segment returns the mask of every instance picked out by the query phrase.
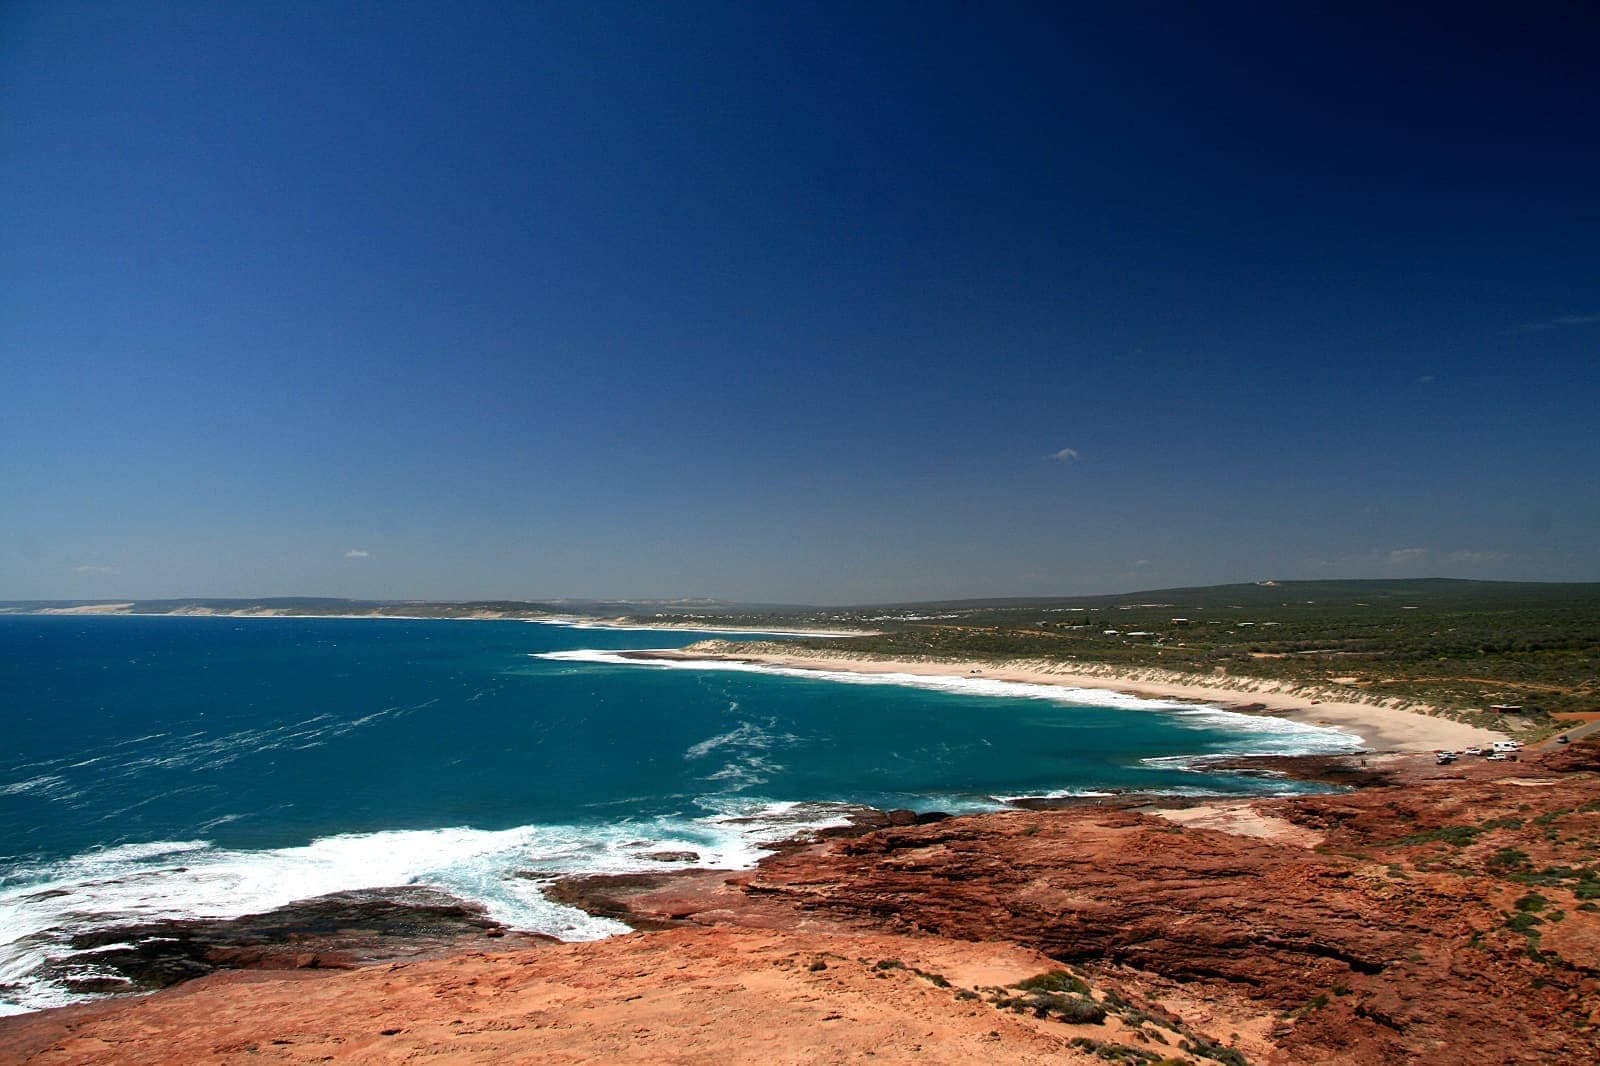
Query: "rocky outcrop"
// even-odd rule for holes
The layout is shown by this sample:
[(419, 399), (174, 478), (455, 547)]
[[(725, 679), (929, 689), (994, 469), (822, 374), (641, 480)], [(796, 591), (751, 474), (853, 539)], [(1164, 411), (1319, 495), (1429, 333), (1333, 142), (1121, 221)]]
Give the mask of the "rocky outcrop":
[(821, 934), (702, 928), (670, 931), (507, 954), (459, 954), (446, 959), (328, 974), (236, 972), (216, 975), (155, 996), (0, 1020), (0, 1062), (118, 1066), (197, 1062), (682, 1063), (759, 1063), (770, 1066), (857, 1062), (939, 1064), (1002, 1062), (1085, 1066), (1106, 1061), (1072, 1045), (1073, 1038), (1136, 1041), (1116, 1020), (1083, 1026), (999, 1008), (970, 991), (977, 986), (1013, 984), (1050, 967), (1050, 960), (1011, 945), (954, 943), (868, 934), (844, 942)]
[(895, 828), (771, 861), (748, 883), (748, 894), (867, 927), (978, 941), (1001, 940), (1028, 946), (1064, 962), (1138, 972), (1134, 987), (1171, 983), (1219, 1000), (1263, 1006), (1279, 1018), (1276, 1039), (1300, 1061), (1403, 1062), (1469, 1043), (1484, 1062), (1585, 1062), (1600, 1050), (1595, 1028), (1600, 960), (1590, 950), (1600, 929), (1600, 913), (1584, 905), (1600, 886), (1600, 783), (1592, 779), (1505, 779), (1449, 782), (1258, 804), (1274, 817), (1320, 830), (1328, 841), (1316, 851), (1274, 841), (1176, 825), (1129, 811), (1020, 812), (959, 819), (932, 826)]
[(551, 940), (546, 937), (510, 933), (478, 907), (437, 891), (418, 887), (338, 893), (305, 900), (269, 912), (232, 919), (172, 920), (100, 928), (77, 935), (69, 943), (77, 954), (52, 963), (45, 975), (67, 987), (86, 992), (151, 991), (227, 969), (344, 969), (380, 962), (434, 957), (500, 942), (523, 945)]
[[(319, 970), (218, 974), (153, 997), (0, 1021), (0, 1060), (136, 1062), (256, 1056), (284, 1061), (455, 1056), (458, 1060), (843, 1061), (1027, 1062), (1150, 1061), (1376, 1064), (1446, 1061), (1559, 1064), (1600, 1062), (1600, 777), (1584, 772), (1549, 773), (1533, 761), (1438, 768), (1427, 758), (1382, 766), (1401, 785), (1296, 799), (1222, 801), (1172, 814), (1110, 807), (1011, 812), (904, 825), (906, 817), (865, 817), (849, 836), (788, 848), (753, 871), (670, 871), (557, 881), (548, 890), (562, 900), (657, 930), (594, 944), (549, 946), (505, 955), (461, 954), (459, 944), (501, 947), (483, 916), (448, 913), (454, 901), (433, 901), (458, 953), (443, 960), (319, 976)], [(297, 967), (305, 954), (338, 965), (341, 939), (370, 926), (377, 912), (335, 900), (311, 901), (327, 909), (219, 931), (186, 928), (179, 957), (216, 965), (252, 951)]]
[(1353, 860), (1333, 859), (1272, 842), (1180, 827), (1128, 811), (1075, 812), (1052, 815), (1006, 814), (880, 831), (827, 852), (793, 855), (772, 863), (751, 880), (747, 891), (876, 925), (962, 939), (1014, 941), (1065, 961), (1119, 963), (1185, 980), (1212, 978), (1230, 982), (1283, 1009), (1299, 1005), (1307, 979), (1324, 986), (1352, 974), (1377, 974), (1404, 957), (1412, 942), (1404, 928), (1370, 920), (1378, 900), (1365, 890)]
[(1548, 749), (1541, 753), (1540, 761), (1542, 768), (1555, 772), (1569, 773), (1574, 772), (1600, 772), (1600, 740), (1592, 739)]

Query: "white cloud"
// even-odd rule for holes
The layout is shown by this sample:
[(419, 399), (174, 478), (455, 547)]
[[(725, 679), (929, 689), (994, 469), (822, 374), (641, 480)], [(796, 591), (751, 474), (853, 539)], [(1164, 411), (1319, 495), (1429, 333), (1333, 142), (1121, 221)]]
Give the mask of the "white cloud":
[(1467, 550), (1463, 549), (1451, 552), (1443, 557), (1445, 562), (1460, 564), (1478, 564), (1501, 561), (1511, 558), (1506, 553), (1495, 551), (1487, 551)]
[(1600, 324), (1600, 314), (1569, 314), (1542, 321), (1525, 324), (1522, 329), (1532, 331), (1540, 331), (1551, 330), (1565, 327), (1584, 326)]
[(343, 556), (347, 559), (364, 559), (370, 557), (370, 551), (363, 549), (355, 548), (346, 551)]
[(74, 567), (75, 573), (87, 575), (115, 575), (120, 573), (120, 569), (114, 566), (85, 564)]
[(1466, 570), (1481, 575), (1503, 570), (1508, 564), (1531, 564), (1539, 561), (1537, 557), (1524, 554), (1484, 549), (1454, 549), (1449, 551), (1419, 547), (1405, 547), (1391, 550), (1378, 549), (1332, 558), (1308, 560), (1306, 564), (1325, 571), (1333, 570), (1352, 577), (1404, 574), (1410, 576), (1458, 576)]
[(1067, 463), (1075, 461), (1079, 459), (1079, 453), (1076, 449), (1070, 448), (1063, 448), (1046, 457), (1047, 459), (1062, 463)]

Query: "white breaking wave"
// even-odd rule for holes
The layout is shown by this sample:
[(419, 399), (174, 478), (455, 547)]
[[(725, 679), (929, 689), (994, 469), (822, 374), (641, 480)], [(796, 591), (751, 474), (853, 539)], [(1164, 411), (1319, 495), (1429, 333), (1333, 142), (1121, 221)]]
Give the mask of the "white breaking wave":
[[(749, 720), (726, 732), (712, 736), (689, 746), (684, 753), (684, 760), (692, 762), (717, 754), (728, 756), (728, 761), (718, 769), (705, 775), (702, 780), (722, 784), (724, 792), (737, 792), (767, 784), (776, 775), (787, 768), (764, 754), (777, 745), (791, 745), (801, 739), (793, 734), (768, 732), (768, 727), (776, 727), (776, 720), (768, 720), (767, 727)], [(738, 708), (735, 700), (730, 708)]]
[(1208, 729), (1223, 729), (1246, 737), (1248, 749), (1228, 753), (1232, 755), (1341, 754), (1362, 750), (1361, 738), (1336, 728), (1302, 723), (1272, 716), (1245, 714), (1210, 705), (1140, 697), (1105, 689), (1009, 681), (953, 675), (929, 675), (902, 673), (861, 673), (839, 670), (814, 670), (760, 663), (709, 659), (642, 659), (611, 651), (588, 649), (533, 653), (533, 657), (549, 660), (674, 669), (736, 671), (862, 685), (894, 685), (969, 695), (1035, 699), (1070, 705), (1165, 712), (1179, 724)]
[(570, 617), (529, 619), (531, 623), (581, 630), (616, 630), (634, 632), (671, 633), (678, 635), (699, 633), (791, 637), (817, 637), (826, 638), (852, 636), (853, 632), (834, 630), (773, 629), (708, 625), (704, 626), (693, 626), (634, 624), (623, 624), (587, 618)]
[(326, 713), (286, 724), (214, 734), (202, 730), (178, 736), (167, 733), (150, 734), (75, 754), (72, 759), (58, 758), (11, 768), (7, 773), (33, 769), (62, 772), (95, 766), (93, 773), (75, 775), (72, 781), (54, 772), (46, 772), (0, 786), (0, 796), (34, 795), (80, 808), (84, 804), (72, 802), (95, 794), (103, 785), (116, 779), (193, 767), (216, 769), (247, 757), (277, 750), (305, 750), (318, 747), (374, 723), (420, 711), (439, 702), (437, 697), (412, 706), (390, 706), (353, 719), (342, 719)]
[(776, 739), (753, 722), (744, 722), (731, 731), (708, 738), (690, 746), (684, 753), (685, 759), (699, 759), (722, 747), (739, 747), (760, 750), (770, 748)]
[(1116, 796), (1122, 793), (1096, 789), (1057, 789), (1030, 793), (990, 797), (997, 802), (1004, 804), (1014, 804), (1020, 801), (1036, 799), (1091, 798), (1102, 798)]
[[(1031, 800), (1055, 800), (1062, 799), (1127, 797), (1130, 793), (1145, 796), (1221, 799), (1231, 798), (1229, 793), (1219, 793), (1217, 788), (1202, 786), (1170, 786), (1146, 788), (1132, 788), (1112, 791), (1092, 789), (1056, 789), (1016, 795), (991, 797), (997, 801), (1009, 805), (1014, 805)], [(1261, 798), (1260, 794), (1234, 793), (1235, 798)]]
[[(6, 869), (0, 880), (0, 1014), (42, 1009), (87, 998), (43, 980), (36, 972), (47, 960), (74, 957), (65, 938), (85, 930), (177, 918), (233, 918), (336, 892), (414, 885), (432, 887), (484, 906), (491, 917), (516, 929), (550, 934), (565, 940), (591, 940), (627, 931), (627, 925), (546, 900), (532, 874), (619, 873), (689, 867), (740, 869), (753, 866), (773, 844), (803, 831), (846, 824), (839, 805), (759, 802), (732, 798), (702, 800), (705, 817), (623, 821), (602, 825), (528, 826), (496, 831), (461, 828), (347, 834), (318, 839), (305, 846), (253, 851), (216, 848), (204, 841), (165, 841), (93, 850), (63, 861)], [(695, 853), (695, 861), (660, 862), (648, 855), (667, 851)]]
[(0, 796), (30, 794), (51, 795), (66, 789), (67, 783), (61, 776), (46, 774), (0, 786)]
[(736, 791), (768, 783), (771, 776), (782, 772), (785, 767), (759, 756), (750, 756), (730, 763), (707, 775), (703, 780), (727, 783), (729, 791)]
[[(1140, 759), (1140, 764), (1154, 769), (1173, 770), (1200, 773), (1210, 772), (1218, 765), (1242, 758), (1264, 754), (1277, 754), (1273, 752), (1247, 751), (1215, 751), (1197, 754), (1150, 757)], [(1231, 768), (1232, 773), (1261, 777), (1286, 777), (1282, 772), (1262, 767)]]

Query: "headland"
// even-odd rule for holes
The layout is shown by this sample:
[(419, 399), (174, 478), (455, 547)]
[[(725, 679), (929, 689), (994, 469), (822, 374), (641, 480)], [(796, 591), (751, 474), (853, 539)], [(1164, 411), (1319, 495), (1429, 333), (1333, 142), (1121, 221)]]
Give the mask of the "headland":
[(1531, 752), (1523, 762), (1435, 766), (1427, 756), (1389, 756), (1372, 786), (1343, 794), (1130, 807), (1121, 803), (943, 818), (892, 812), (784, 849), (751, 871), (705, 871), (587, 878), (567, 887), (567, 895), (646, 931), (586, 944), (522, 943), (507, 951), (503, 931), (483, 927), (442, 956), (365, 965), (315, 941), (256, 962), (274, 969), (228, 969), (157, 993), (0, 1020), (0, 1058), (7, 1062), (150, 1063), (181, 1060), (493, 1062), (510, 1060), (795, 1063), (820, 1061), (1260, 1064), (1421, 1062), (1465, 1052), (1482, 1062), (1581, 1063), (1600, 1055), (1600, 746), (1583, 743)]

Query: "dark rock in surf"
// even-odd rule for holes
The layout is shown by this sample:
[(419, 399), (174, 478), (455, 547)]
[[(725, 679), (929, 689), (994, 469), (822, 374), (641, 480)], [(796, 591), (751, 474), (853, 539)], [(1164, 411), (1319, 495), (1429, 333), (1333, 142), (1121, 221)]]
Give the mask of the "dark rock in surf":
[(478, 906), (433, 889), (407, 887), (338, 893), (296, 902), (271, 911), (232, 919), (181, 919), (105, 927), (76, 934), (66, 944), (77, 954), (45, 963), (41, 976), (81, 992), (132, 992), (158, 989), (225, 969), (346, 969), (368, 964), (436, 957), (479, 944), (485, 935), (528, 945), (550, 942), (555, 938), (510, 932)]

